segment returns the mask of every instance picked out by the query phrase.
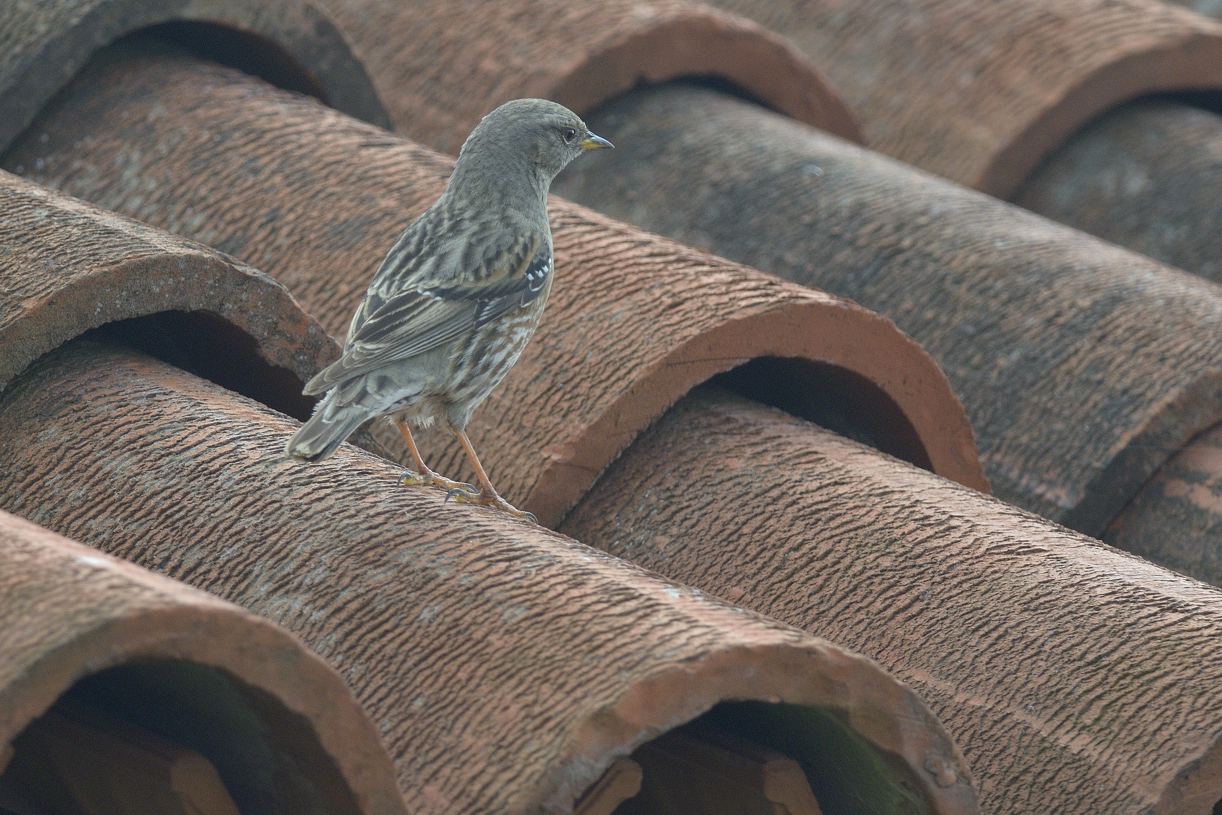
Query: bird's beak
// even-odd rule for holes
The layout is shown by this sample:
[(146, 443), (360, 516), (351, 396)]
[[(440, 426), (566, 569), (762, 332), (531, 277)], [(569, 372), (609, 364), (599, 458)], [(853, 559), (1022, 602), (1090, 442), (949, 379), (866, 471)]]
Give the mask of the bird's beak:
[(582, 150), (586, 152), (595, 150), (606, 149), (613, 149), (614, 145), (609, 141), (590, 132), (587, 137), (580, 143)]

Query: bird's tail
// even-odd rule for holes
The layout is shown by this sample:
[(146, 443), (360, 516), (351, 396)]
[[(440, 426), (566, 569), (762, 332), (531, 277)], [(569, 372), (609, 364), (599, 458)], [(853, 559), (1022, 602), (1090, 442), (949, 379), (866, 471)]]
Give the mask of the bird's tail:
[(335, 403), (335, 393), (331, 392), (317, 405), (313, 415), (288, 441), (285, 451), (288, 456), (312, 462), (321, 461), (329, 456), (370, 417), (369, 411), (360, 405), (340, 405)]

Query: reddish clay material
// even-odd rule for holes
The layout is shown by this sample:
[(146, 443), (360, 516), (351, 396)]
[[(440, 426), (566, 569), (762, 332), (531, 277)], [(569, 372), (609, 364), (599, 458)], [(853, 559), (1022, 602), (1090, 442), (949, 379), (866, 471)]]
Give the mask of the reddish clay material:
[(508, 99), (533, 96), (553, 99), (581, 113), (628, 91), (642, 82), (659, 82), (681, 77), (713, 77), (730, 83), (776, 110), (855, 140), (859, 131), (849, 111), (808, 62), (784, 40), (751, 22), (687, 0), (603, 0), (593, 3), (547, 0), (459, 3), (448, 0), (326, 0), (336, 20), (369, 72), (399, 132), (452, 155), (482, 115)]
[(999, 197), (1008, 198), (1041, 160), (1081, 126), (1108, 109), (1138, 97), (1161, 92), (1222, 88), (1222, 25), (1155, 0), (865, 0), (848, 4), (831, 0), (712, 0), (712, 4), (748, 17), (789, 38), (818, 65), (861, 122), (866, 144), (904, 161)]
[(1108, 527), (1103, 537), (1106, 542), (1222, 588), (1222, 424), (1196, 438), (1164, 465)]
[[(411, 812), (533, 812), (540, 808), (565, 809), (618, 756), (725, 701), (787, 703), (783, 718), (807, 751), (815, 784), (845, 749), (858, 769), (843, 784), (906, 797), (919, 812), (975, 812), (971, 782), (956, 749), (915, 695), (860, 656), (658, 578), (537, 526), (489, 509), (445, 503), (442, 490), (400, 487), (397, 467), (349, 446), (316, 467), (282, 458), (283, 441), (296, 424), (251, 401), (146, 356), (82, 342), (58, 351), (30, 370), (0, 400), (0, 504), (45, 525), (243, 605), (293, 631), (338, 669), (383, 732)], [(757, 704), (740, 717), (740, 727), (763, 726), (773, 705)]]
[(688, 86), (641, 90), (593, 117), (596, 129), (619, 139), (607, 161), (591, 157), (556, 185), (565, 194), (612, 214), (778, 275), (848, 297), (893, 319), (937, 359), (967, 408), (995, 494), (1007, 501), (1096, 536), (1156, 470), (1189, 439), (1222, 419), (1222, 291), (1211, 284), (971, 191), (952, 185), (725, 95)]
[(8, 145), (67, 81), (103, 46), (134, 32), (156, 25), (210, 57), (234, 62), (296, 90), (314, 94), (336, 108), (363, 119), (385, 125), (390, 123), (360, 63), (352, 54), (344, 38), (314, 0), (276, 0), (254, 3), (243, 0), (43, 0), (5, 4), (3, 28), (0, 36), (0, 149)]
[[(141, 724), (205, 754), (219, 770), (227, 788), (245, 812), (287, 813), (404, 813), (390, 763), (375, 730), (338, 677), (295, 639), (266, 621), (204, 593), (90, 549), (7, 513), (0, 512), (0, 771), (13, 756), (12, 741), (67, 692), (110, 701), (117, 716), (123, 700), (136, 703), (123, 713), (141, 718)], [(114, 545), (140, 548), (145, 542), (136, 534)]]
[[(881, 318), (854, 305), (673, 244), (557, 200), (552, 213), (558, 276), (542, 325), (513, 372), (476, 415), (469, 432), (508, 499), (535, 512), (544, 523), (555, 523), (634, 436), (695, 385), (761, 356), (792, 359), (787, 371), (796, 377), (806, 359), (849, 373), (863, 384), (862, 413), (881, 419), (875, 433), (887, 450), (975, 488), (986, 489), (965, 418), (944, 377), (918, 346)], [(98, 62), (32, 129), (31, 138), (6, 157), (7, 167), (21, 165), (42, 181), (240, 256), (277, 276), (330, 331), (340, 336), (380, 260), (401, 229), (436, 197), (449, 172), (447, 159), (232, 71), (184, 59), (130, 57)], [(421, 442), (429, 463), (454, 477), (463, 471), (458, 447), (436, 432)], [(802, 398), (827, 398), (815, 389)]]
[(1085, 127), (1040, 166), (1015, 197), (1015, 202), (1039, 213), (1222, 284), (1222, 247), (1219, 240), (1219, 210), (1222, 200), (1222, 115), (1172, 101), (1151, 99), (1120, 107)]
[(979, 783), (982, 811), (992, 813), (1176, 813), (1208, 815), (1222, 796), (1222, 599), (1222, 593), (885, 456), (813, 425), (720, 391), (698, 391), (676, 406), (613, 464), (564, 524), (564, 529), (616, 555), (867, 653), (923, 694), (959, 741)]
[(283, 287), (265, 275), (212, 250), (49, 191), (0, 170), (0, 246), (0, 280), (0, 389), (35, 359), (73, 337), (110, 322), (169, 312), (169, 324), (178, 323), (194, 345), (204, 346), (211, 337), (232, 369), (249, 367), (242, 357), (258, 357), (264, 379), (255, 389), (279, 404), (300, 404), (299, 384), (336, 351), (329, 337), (297, 304)]

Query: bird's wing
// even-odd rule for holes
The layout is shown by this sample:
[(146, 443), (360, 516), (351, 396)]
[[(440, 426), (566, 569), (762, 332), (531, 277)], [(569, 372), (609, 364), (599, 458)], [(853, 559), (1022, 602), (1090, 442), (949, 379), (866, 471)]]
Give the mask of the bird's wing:
[[(355, 320), (342, 357), (309, 382), (304, 392), (314, 395), (382, 367), (433, 350), (502, 315), (517, 306), (525, 306), (543, 293), (553, 268), (549, 242), (545, 233), (534, 233), (511, 236), (499, 246), (491, 242), (483, 257), (468, 259), (476, 268), (466, 269), (458, 280), (420, 280), (412, 286), (382, 299)], [(456, 257), (468, 256), (470, 252), (457, 252)], [(371, 303), (373, 292), (361, 309)]]

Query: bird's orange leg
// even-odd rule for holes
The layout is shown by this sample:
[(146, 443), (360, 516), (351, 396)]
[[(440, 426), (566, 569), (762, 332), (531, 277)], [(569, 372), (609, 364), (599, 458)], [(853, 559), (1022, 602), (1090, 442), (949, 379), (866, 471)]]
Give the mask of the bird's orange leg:
[(442, 488), (448, 491), (459, 491), (474, 494), (478, 491), (471, 485), (446, 478), (432, 470), (425, 464), (408, 426), (405, 420), (397, 417), (394, 421), (407, 447), (413, 463), (414, 470), (406, 472), (400, 480), (401, 484), (409, 486), (433, 486)]
[(460, 503), (468, 503), (494, 507), (520, 518), (524, 518), (537, 523), (537, 517), (532, 513), (515, 508), (496, 491), (480, 462), (472, 444), (463, 429), (450, 428), (460, 442), (469, 461), (475, 472), (480, 489), (478, 494), (473, 495), (451, 490), (450, 496)]

